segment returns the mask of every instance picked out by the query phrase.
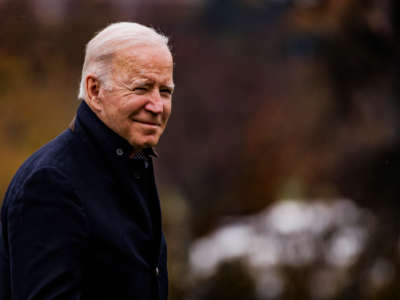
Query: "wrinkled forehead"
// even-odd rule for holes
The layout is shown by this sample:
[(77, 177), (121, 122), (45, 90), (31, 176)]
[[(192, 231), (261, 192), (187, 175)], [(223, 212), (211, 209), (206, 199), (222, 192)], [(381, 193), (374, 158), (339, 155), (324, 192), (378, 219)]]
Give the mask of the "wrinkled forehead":
[(112, 66), (114, 75), (125, 77), (125, 75), (130, 76), (137, 74), (148, 73), (154, 72), (160, 74), (164, 74), (167, 76), (172, 76), (173, 68), (173, 59), (170, 51), (166, 45), (148, 45), (145, 44), (141, 45), (137, 45), (133, 47), (129, 47), (116, 52), (112, 61)]

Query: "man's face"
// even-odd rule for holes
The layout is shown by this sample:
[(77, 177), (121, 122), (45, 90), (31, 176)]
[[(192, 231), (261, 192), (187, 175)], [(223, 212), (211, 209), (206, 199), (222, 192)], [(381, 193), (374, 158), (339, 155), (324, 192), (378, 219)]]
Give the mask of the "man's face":
[(164, 130), (171, 112), (171, 104), (173, 88), (173, 60), (169, 49), (165, 46), (144, 45), (125, 49), (117, 53), (112, 61), (111, 84), (111, 89), (100, 88), (98, 96), (101, 109), (97, 113), (101, 120), (111, 129), (129, 142), (136, 150), (155, 146)]

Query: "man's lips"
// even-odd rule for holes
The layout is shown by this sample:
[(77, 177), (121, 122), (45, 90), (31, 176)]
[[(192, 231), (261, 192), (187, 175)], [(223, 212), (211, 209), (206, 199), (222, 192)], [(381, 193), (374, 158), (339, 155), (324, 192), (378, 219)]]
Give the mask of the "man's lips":
[(157, 122), (151, 121), (141, 120), (133, 119), (132, 121), (145, 125), (152, 126), (161, 126), (161, 124)]

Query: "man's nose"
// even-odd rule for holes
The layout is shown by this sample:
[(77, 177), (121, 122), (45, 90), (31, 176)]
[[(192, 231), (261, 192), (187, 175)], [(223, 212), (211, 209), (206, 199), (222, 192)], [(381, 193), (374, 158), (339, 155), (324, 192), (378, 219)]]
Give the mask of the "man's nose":
[(163, 112), (163, 104), (161, 96), (159, 92), (158, 91), (154, 91), (150, 97), (150, 98), (145, 107), (146, 109), (154, 114), (159, 114)]

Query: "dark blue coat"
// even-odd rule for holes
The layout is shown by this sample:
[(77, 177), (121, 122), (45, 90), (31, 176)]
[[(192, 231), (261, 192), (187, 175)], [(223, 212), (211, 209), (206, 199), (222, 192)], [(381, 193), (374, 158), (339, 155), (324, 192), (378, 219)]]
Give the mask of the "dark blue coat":
[(102, 123), (84, 102), (79, 107), (74, 129), (68, 129), (29, 158), (20, 168), (11, 182), (4, 200), (1, 215), (0, 258), (0, 300), (42, 300), (59, 299), (68, 300), (77, 299), (140, 300), (167, 299), (166, 243), (162, 233), (160, 207), (154, 180), (152, 160), (133, 160), (128, 157), (132, 150), (131, 146)]

